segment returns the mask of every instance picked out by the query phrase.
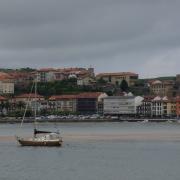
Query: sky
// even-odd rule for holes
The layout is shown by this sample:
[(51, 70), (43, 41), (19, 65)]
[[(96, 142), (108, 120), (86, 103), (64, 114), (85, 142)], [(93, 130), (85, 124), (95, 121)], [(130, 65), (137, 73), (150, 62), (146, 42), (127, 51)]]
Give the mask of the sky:
[(129, 71), (137, 73), (142, 77), (170, 76), (180, 73), (180, 10), (180, 0), (0, 0), (0, 68), (11, 68), (30, 67), (34, 68), (49, 67), (59, 68), (66, 67), (94, 67), (96, 73), (105, 72), (116, 72)]

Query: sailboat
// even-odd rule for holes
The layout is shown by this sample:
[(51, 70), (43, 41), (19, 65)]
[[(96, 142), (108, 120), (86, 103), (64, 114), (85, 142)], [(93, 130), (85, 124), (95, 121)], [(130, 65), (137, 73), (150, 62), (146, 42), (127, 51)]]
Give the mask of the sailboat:
[[(38, 130), (37, 127), (36, 117), (37, 111), (37, 78), (35, 78), (35, 80), (31, 89), (31, 93), (33, 89), (33, 86), (35, 90), (35, 94), (34, 115), (34, 127), (33, 136), (28, 138), (24, 138), (19, 136), (16, 136), (16, 139), (21, 146), (60, 146), (58, 147), (62, 146), (62, 137), (60, 135), (59, 131), (55, 132), (47, 131)], [(21, 127), (22, 127), (28, 106), (28, 104), (27, 102), (23, 118), (21, 123)]]

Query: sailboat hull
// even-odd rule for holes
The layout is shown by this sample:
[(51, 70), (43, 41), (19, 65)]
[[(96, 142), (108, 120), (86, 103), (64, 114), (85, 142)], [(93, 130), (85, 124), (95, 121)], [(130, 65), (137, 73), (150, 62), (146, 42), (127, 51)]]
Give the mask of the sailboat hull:
[(26, 139), (28, 140), (24, 139), (17, 139), (20, 145), (23, 146), (49, 146), (47, 147), (52, 146), (50, 147), (55, 146), (60, 146), (58, 147), (62, 146), (62, 140), (58, 140), (48, 141), (40, 141), (32, 140)]

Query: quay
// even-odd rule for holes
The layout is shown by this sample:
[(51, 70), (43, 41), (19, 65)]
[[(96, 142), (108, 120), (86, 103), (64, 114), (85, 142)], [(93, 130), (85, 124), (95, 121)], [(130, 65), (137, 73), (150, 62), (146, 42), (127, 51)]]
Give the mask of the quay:
[[(114, 119), (108, 118), (103, 118), (89, 119), (91, 118), (83, 119), (77, 119), (55, 118), (52, 119), (46, 118), (42, 119), (37, 119), (36, 121), (39, 123), (47, 123), (45, 122), (52, 123), (58, 123), (78, 122), (76, 123), (81, 122), (143, 122), (141, 123), (152, 122), (152, 123), (154, 122), (158, 123), (165, 122), (180, 122), (180, 120), (178, 119), (174, 119), (168, 118), (170, 119), (160, 118), (112, 118)], [(4, 118), (0, 118), (0, 123), (21, 123), (22, 119), (23, 118), (6, 117), (2, 117)], [(32, 123), (34, 122), (34, 118), (25, 118), (24, 121), (24, 123)]]

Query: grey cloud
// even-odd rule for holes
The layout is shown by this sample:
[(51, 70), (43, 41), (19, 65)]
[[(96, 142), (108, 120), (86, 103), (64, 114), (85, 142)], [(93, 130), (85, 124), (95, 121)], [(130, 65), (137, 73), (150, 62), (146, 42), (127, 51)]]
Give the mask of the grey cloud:
[[(170, 0), (110, 0), (50, 0), (0, 0), (0, 62), (2, 67), (19, 67), (23, 66), (38, 67), (44, 67), (53, 66), (51, 67), (83, 66), (87, 67), (91, 65), (97, 69), (97, 72), (108, 71), (132, 71), (139, 72), (141, 76), (164, 75), (173, 75), (179, 71), (176, 65), (179, 64), (179, 57), (180, 37), (179, 33), (180, 29), (179, 14), (180, 16), (179, 8), (180, 2), (177, 0), (168, 1)], [(163, 68), (159, 70), (150, 68), (154, 64), (159, 68), (163, 63)], [(167, 64), (174, 69), (171, 70), (164, 64)]]

